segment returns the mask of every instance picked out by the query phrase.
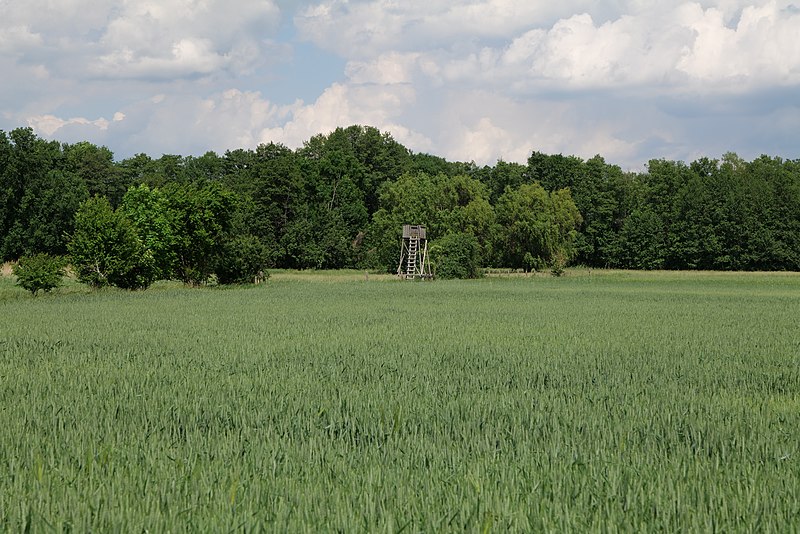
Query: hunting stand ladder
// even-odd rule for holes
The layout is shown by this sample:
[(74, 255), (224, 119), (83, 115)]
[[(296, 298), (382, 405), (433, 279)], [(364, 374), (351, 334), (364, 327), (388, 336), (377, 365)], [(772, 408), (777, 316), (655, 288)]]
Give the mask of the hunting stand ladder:
[(403, 235), (402, 239), (400, 260), (397, 272), (398, 276), (402, 279), (412, 279), (419, 278), (428, 280), (433, 278), (428, 257), (426, 230), (425, 226), (417, 225), (403, 225)]

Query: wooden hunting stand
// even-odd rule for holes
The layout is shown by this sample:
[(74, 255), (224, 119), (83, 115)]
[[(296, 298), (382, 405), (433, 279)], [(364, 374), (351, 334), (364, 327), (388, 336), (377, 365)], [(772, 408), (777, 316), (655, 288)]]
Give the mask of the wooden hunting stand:
[(426, 230), (425, 226), (417, 225), (403, 225), (403, 235), (402, 239), (400, 260), (397, 272), (398, 276), (402, 279), (412, 279), (419, 278), (427, 280), (433, 279), (431, 268), (428, 257)]

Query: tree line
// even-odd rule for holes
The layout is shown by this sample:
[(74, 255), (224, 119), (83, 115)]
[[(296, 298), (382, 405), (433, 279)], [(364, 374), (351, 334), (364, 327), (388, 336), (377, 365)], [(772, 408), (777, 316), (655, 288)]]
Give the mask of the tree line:
[(355, 267), (393, 271), (397, 265), (402, 224), (427, 224), (437, 276), (476, 277), (482, 265), (526, 269), (560, 268), (569, 263), (598, 267), (656, 269), (800, 270), (800, 161), (762, 156), (748, 163), (730, 152), (719, 159), (702, 158), (690, 163), (651, 159), (644, 172), (627, 172), (597, 156), (590, 159), (533, 152), (526, 164), (499, 161), (488, 167), (410, 151), (389, 134), (370, 127), (352, 126), (310, 138), (296, 151), (275, 143), (199, 156), (164, 155), (156, 159), (143, 154), (117, 161), (109, 149), (86, 142), (70, 144), (44, 140), (27, 127), (0, 133), (0, 257), (6, 261), (41, 253), (67, 256), (84, 281), (143, 288), (155, 279), (172, 278), (191, 284), (203, 283), (213, 276), (224, 282), (242, 281), (267, 268), (325, 269)]

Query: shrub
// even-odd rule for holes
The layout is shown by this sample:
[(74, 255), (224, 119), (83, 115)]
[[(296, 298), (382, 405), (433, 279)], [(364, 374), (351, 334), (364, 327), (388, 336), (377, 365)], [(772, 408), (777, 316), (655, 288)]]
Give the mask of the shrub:
[(552, 276), (559, 277), (564, 274), (567, 263), (567, 257), (565, 252), (559, 250), (554, 254), (553, 259), (551, 265), (551, 272)]
[(468, 233), (451, 233), (435, 241), (432, 246), (431, 253), (436, 276), (444, 279), (459, 278), (463, 279), (470, 278), (478, 278), (482, 275), (481, 266), (481, 254), (479, 242), (476, 237)]
[(21, 257), (19, 261), (13, 268), (13, 273), (17, 278), (17, 285), (18, 285), (31, 292), (34, 297), (40, 290), (47, 292), (61, 285), (62, 279), (64, 275), (64, 269), (65, 263), (64, 258), (51, 255), (44, 253), (34, 255)]
[(543, 259), (539, 256), (534, 256), (529, 252), (525, 252), (523, 259), (523, 264), (525, 272), (535, 272), (543, 269), (546, 265)]
[(225, 241), (215, 271), (220, 284), (241, 284), (262, 281), (269, 277), (266, 268), (270, 258), (269, 249), (257, 238), (251, 235), (241, 235)]

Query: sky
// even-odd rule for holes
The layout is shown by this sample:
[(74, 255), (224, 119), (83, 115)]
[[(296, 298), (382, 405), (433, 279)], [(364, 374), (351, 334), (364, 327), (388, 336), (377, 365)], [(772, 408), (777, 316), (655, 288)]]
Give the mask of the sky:
[(762, 154), (800, 159), (800, 2), (740, 0), (665, 2), (638, 0), (464, 0), (0, 0), (0, 130), (29, 126), (41, 137), (67, 142), (88, 141), (111, 148), (118, 160), (140, 153), (196, 155), (277, 142), (295, 149), (313, 135), (353, 124), (371, 125), (387, 132), (411, 150), (484, 165), (499, 160), (525, 162), (532, 151), (593, 157), (597, 153), (628, 170), (640, 170), (653, 157), (690, 162), (702, 156), (718, 158), (730, 150), (749, 160)]

